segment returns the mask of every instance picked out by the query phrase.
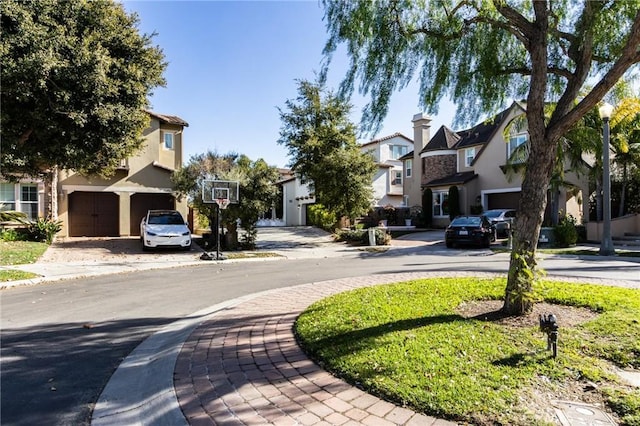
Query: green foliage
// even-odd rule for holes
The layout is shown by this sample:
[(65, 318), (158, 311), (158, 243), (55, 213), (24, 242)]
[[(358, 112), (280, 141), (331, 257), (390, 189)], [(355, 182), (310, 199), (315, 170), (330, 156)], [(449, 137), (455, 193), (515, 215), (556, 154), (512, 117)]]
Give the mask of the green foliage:
[(370, 154), (362, 153), (356, 141), (356, 127), (348, 120), (352, 108), (349, 103), (324, 88), (323, 84), (300, 80), (298, 84), (298, 97), (294, 100), (287, 100), (284, 109), (279, 109), (282, 125), (278, 143), (286, 146), (293, 171), (312, 188), (317, 202), (321, 204), (337, 218), (346, 217), (353, 220), (369, 211), (373, 194), (371, 184), (376, 168), (375, 162)]
[(166, 66), (161, 49), (151, 44), (152, 36), (138, 34), (138, 17), (126, 13), (121, 3), (103, 0), (35, 0), (31, 1), (5, 0), (0, 3), (2, 35), (0, 46), (2, 93), (2, 155), (0, 159), (0, 171), (5, 178), (22, 174), (36, 176), (55, 166), (88, 174), (98, 173), (106, 176), (114, 172), (120, 161), (139, 149), (143, 141), (142, 132), (148, 125), (150, 119), (144, 110), (148, 105), (148, 97), (154, 88), (166, 84), (162, 76)]
[(449, 217), (452, 221), (457, 215), (458, 217), (461, 213), (460, 208), (459, 191), (457, 186), (452, 186), (449, 188), (448, 195)]
[(59, 220), (55, 220), (48, 218), (38, 218), (36, 221), (31, 223), (28, 228), (29, 239), (33, 241), (42, 242), (46, 242), (47, 244), (51, 244), (55, 236), (62, 228), (62, 222)]
[(28, 240), (28, 234), (25, 228), (21, 228), (17, 229), (13, 228), (5, 228), (0, 230), (0, 240), (9, 242), (12, 241), (24, 241)]
[[(526, 99), (526, 113), (530, 151), (523, 180), (514, 248), (522, 254), (531, 249), (531, 242), (536, 241), (555, 164), (553, 160), (563, 135), (602, 100), (627, 71), (637, 72), (638, 54), (640, 16), (636, 1), (603, 2), (563, 0), (551, 2), (464, 1), (452, 0), (431, 2), (383, 0), (374, 2), (366, 1), (323, 0), (329, 38), (325, 46), (326, 62), (320, 77), (326, 77), (333, 52), (344, 47), (351, 62), (339, 91), (345, 97), (358, 88), (361, 94), (370, 96), (370, 101), (364, 110), (362, 119), (365, 130), (378, 130), (387, 112), (392, 94), (416, 78), (420, 81), (419, 101), (426, 112), (435, 114), (442, 97), (449, 97), (457, 107), (456, 122), (470, 124), (485, 116), (497, 112), (514, 99)], [(527, 274), (517, 273), (518, 261), (512, 255), (508, 288)], [(557, 103), (546, 121), (545, 109), (549, 102)]]
[(13, 281), (31, 279), (39, 276), (33, 273), (19, 270), (10, 270), (4, 269), (0, 271), (0, 282), (6, 282)]
[(308, 205), (307, 208), (308, 219), (309, 219), (311, 225), (316, 226), (327, 231), (332, 232), (334, 229), (337, 222), (336, 216), (332, 212), (327, 209), (321, 204), (317, 204)]
[(607, 353), (620, 352), (619, 360), (638, 359), (640, 300), (637, 290), (584, 284), (542, 281), (545, 302), (587, 309), (600, 314), (578, 326), (561, 325), (560, 355), (554, 360), (546, 350), (546, 338), (537, 325), (514, 327), (484, 318), (463, 316), (461, 312), (467, 305), (500, 298), (505, 279), (458, 278), (425, 279), (365, 288), (338, 294), (315, 303), (301, 314), (295, 324), (295, 331), (304, 348), (319, 363), (340, 377), (388, 400), (430, 415), (442, 417), (466, 424), (498, 424), (521, 425), (542, 424), (530, 410), (538, 408), (521, 404), (533, 392), (552, 393), (565, 386), (579, 386), (581, 378), (598, 382), (596, 391), (607, 395), (611, 408), (629, 424), (640, 414), (637, 391), (621, 384), (611, 376), (612, 363), (622, 366)]
[(237, 239), (236, 223), (239, 218), (245, 231), (241, 245), (245, 248), (254, 248), (257, 234), (255, 228), (257, 221), (261, 214), (271, 208), (278, 198), (278, 193), (276, 183), (279, 177), (278, 169), (270, 166), (262, 159), (251, 161), (248, 157), (234, 153), (221, 155), (211, 150), (203, 154), (194, 155), (184, 167), (174, 172), (171, 178), (177, 192), (182, 196), (186, 196), (190, 203), (197, 210), (199, 214), (208, 218), (208, 222), (214, 223), (216, 208), (214, 204), (204, 203), (202, 199), (202, 185), (204, 180), (226, 180), (239, 182), (240, 204), (232, 204), (226, 209), (221, 211), (221, 224), (231, 232), (234, 239)]
[(25, 213), (16, 211), (1, 210), (3, 206), (0, 202), (0, 222), (28, 223), (27, 215)]
[[(345, 242), (352, 244), (363, 245), (369, 245), (369, 236), (368, 229), (359, 229), (355, 230), (338, 230), (335, 235), (336, 241)], [(374, 229), (376, 245), (387, 245), (391, 242), (391, 237), (384, 229)]]
[(431, 226), (433, 219), (433, 194), (431, 189), (429, 187), (423, 191), (422, 196), (422, 210), (426, 226)]
[(576, 226), (576, 219), (572, 215), (568, 215), (561, 218), (558, 224), (553, 228), (554, 236), (555, 246), (560, 248), (574, 246), (576, 243), (578, 238), (578, 234)]

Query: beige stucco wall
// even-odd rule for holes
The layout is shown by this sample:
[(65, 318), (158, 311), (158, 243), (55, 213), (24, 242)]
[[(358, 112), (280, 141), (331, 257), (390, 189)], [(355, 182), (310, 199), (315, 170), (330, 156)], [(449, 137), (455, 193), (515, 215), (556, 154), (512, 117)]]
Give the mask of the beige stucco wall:
[[(127, 159), (128, 168), (118, 169), (112, 177), (107, 179), (97, 176), (85, 177), (73, 171), (65, 170), (60, 172), (58, 184), (59, 203), (58, 210), (58, 215), (63, 224), (63, 228), (58, 235), (69, 236), (68, 219), (68, 203), (69, 195), (75, 191), (92, 192), (112, 192), (119, 196), (119, 229), (122, 236), (130, 235), (130, 202), (132, 194), (141, 193), (173, 194), (173, 185), (170, 178), (172, 171), (182, 167), (182, 127), (173, 125), (161, 125), (158, 120), (152, 118), (150, 126), (143, 133), (145, 144), (137, 154)], [(174, 149), (171, 153), (163, 147), (162, 132), (165, 130), (174, 132)], [(176, 209), (186, 218), (188, 214), (188, 207), (186, 199), (176, 200)]]

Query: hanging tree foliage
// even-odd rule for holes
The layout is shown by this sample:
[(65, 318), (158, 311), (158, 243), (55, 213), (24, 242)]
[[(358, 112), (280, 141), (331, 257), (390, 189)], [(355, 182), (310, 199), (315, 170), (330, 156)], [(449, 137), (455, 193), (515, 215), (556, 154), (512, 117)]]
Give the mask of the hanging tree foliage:
[[(438, 102), (447, 94), (458, 107), (458, 122), (473, 122), (484, 114), (497, 112), (514, 99), (526, 99), (526, 111), (531, 151), (524, 176), (503, 311), (512, 314), (523, 314), (532, 308), (531, 293), (536, 271), (535, 251), (546, 203), (547, 190), (553, 170), (557, 144), (561, 136), (600, 101), (621, 77), (640, 61), (640, 10), (636, 1), (592, 1), (448, 0), (420, 1), (382, 0), (374, 2), (366, 0), (323, 0), (329, 37), (325, 49), (328, 67), (333, 52), (343, 43), (350, 58), (350, 67), (341, 88), (343, 94), (350, 94), (357, 87), (372, 100), (363, 112), (363, 121), (369, 129), (376, 130), (386, 115), (391, 93), (404, 87), (416, 76), (420, 81), (420, 103), (429, 113), (437, 113)], [(547, 123), (544, 118), (544, 106), (553, 101), (556, 106)]]

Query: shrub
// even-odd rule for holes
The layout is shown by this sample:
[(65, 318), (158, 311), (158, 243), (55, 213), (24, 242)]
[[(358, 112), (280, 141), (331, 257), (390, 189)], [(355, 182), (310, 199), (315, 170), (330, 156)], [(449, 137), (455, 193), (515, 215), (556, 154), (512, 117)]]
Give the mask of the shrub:
[(576, 219), (571, 215), (566, 215), (559, 221), (558, 225), (554, 226), (553, 230), (555, 242), (556, 247), (567, 247), (575, 245), (577, 241), (578, 237), (578, 233), (576, 229)]
[(426, 188), (422, 195), (422, 207), (424, 222), (425, 227), (431, 226), (433, 218), (433, 194), (431, 188)]
[(49, 218), (39, 218), (38, 220), (30, 224), (28, 230), (29, 235), (29, 239), (33, 241), (44, 241), (48, 244), (51, 244), (55, 236), (62, 228), (61, 221), (55, 221)]
[(308, 206), (307, 207), (308, 217), (311, 225), (313, 225), (325, 230), (329, 231), (333, 231), (334, 227), (336, 223), (336, 219), (335, 214), (331, 212), (327, 209), (321, 204), (313, 204)]
[(7, 228), (5, 229), (0, 229), (0, 240), (9, 242), (16, 241), (23, 241), (28, 240), (28, 234), (24, 228)]
[[(346, 242), (350, 244), (365, 245), (369, 245), (368, 230), (356, 229), (358, 230), (344, 230), (338, 231), (335, 235), (335, 240), (342, 242)], [(375, 233), (376, 245), (387, 245), (390, 243), (391, 237), (385, 230), (379, 229), (375, 229)]]

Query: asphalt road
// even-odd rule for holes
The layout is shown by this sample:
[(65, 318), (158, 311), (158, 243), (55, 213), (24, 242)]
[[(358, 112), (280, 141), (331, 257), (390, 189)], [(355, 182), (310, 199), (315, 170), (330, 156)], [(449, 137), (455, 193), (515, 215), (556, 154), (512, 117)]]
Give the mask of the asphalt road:
[[(428, 250), (396, 249), (387, 253), (349, 252), (340, 257), (219, 264), (208, 263), (198, 266), (146, 271), (73, 280), (5, 290), (0, 292), (2, 337), (1, 346), (1, 401), (0, 424), (5, 425), (89, 425), (93, 405), (113, 372), (119, 364), (140, 342), (163, 326), (209, 306), (255, 292), (276, 288), (345, 277), (413, 271), (472, 271), (505, 273), (508, 267), (508, 254), (491, 254), (486, 251), (445, 250), (438, 245)], [(601, 259), (596, 257), (550, 257), (540, 263), (549, 275), (588, 277), (590, 281), (620, 280), (640, 289), (640, 264), (636, 259), (624, 260)]]

